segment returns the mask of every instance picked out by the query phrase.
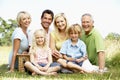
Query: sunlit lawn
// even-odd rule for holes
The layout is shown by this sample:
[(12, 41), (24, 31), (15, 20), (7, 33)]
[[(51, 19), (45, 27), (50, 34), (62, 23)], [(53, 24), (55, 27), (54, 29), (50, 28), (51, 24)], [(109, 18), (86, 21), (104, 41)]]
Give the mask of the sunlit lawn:
[(111, 67), (109, 68), (109, 72), (101, 75), (102, 74), (82, 74), (78, 73), (70, 74), (63, 74), (59, 73), (57, 77), (53, 76), (39, 76), (41, 75), (32, 76), (25, 72), (24, 73), (17, 71), (16, 71), (13, 73), (5, 73), (8, 71), (7, 67), (8, 57), (11, 47), (0, 47), (0, 80), (47, 80), (45, 79), (50, 80), (118, 80), (120, 79), (119, 75), (120, 77), (120, 71), (119, 67)]

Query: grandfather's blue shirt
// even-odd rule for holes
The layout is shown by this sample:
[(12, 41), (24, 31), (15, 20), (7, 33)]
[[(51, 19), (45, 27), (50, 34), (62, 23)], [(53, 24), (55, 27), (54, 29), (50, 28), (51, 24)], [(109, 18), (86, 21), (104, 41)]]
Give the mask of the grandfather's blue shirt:
[(71, 39), (69, 39), (65, 41), (62, 46), (60, 50), (60, 53), (63, 54), (64, 54), (69, 57), (76, 58), (76, 59), (81, 57), (85, 57), (87, 53), (86, 49), (86, 45), (85, 44), (82, 40), (78, 39), (78, 42), (74, 45), (72, 45), (72, 43)]

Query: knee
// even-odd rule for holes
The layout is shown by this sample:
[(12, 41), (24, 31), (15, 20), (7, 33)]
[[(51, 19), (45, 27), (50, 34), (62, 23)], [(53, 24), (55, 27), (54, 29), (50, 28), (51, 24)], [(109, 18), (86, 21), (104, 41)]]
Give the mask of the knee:
[(61, 66), (56, 66), (57, 70), (60, 70), (61, 68)]
[(24, 65), (25, 67), (29, 65), (31, 63), (28, 61), (24, 63)]
[(63, 67), (67, 67), (66, 60), (62, 59), (58, 59), (57, 62), (61, 64)]
[(69, 68), (72, 68), (72, 62), (68, 62), (66, 66)]

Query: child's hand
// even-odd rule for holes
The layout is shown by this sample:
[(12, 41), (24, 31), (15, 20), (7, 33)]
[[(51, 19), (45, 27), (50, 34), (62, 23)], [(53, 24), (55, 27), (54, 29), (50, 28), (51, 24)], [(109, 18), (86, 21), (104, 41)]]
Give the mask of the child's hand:
[(67, 57), (67, 60), (72, 61), (76, 60), (75, 59), (70, 57)]
[(48, 69), (48, 67), (46, 66), (44, 67), (42, 67), (42, 71), (47, 71)]
[(77, 64), (78, 63), (82, 61), (86, 60), (86, 58), (82, 57), (78, 59), (76, 59)]
[(74, 60), (78, 63), (84, 60), (80, 59), (82, 58)]

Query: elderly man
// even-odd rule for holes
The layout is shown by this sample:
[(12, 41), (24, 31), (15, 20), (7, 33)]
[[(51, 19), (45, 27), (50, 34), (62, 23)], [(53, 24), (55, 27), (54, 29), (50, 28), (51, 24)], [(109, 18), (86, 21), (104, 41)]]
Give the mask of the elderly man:
[(94, 24), (94, 21), (91, 14), (87, 13), (85, 14), (83, 14), (81, 20), (82, 27), (84, 31), (84, 32), (81, 38), (85, 43), (87, 47), (87, 49), (88, 57), (91, 63), (96, 65), (97, 63), (99, 67), (99, 72), (104, 72), (105, 60), (105, 55), (104, 48), (105, 50), (104, 43), (103, 39), (101, 35), (95, 28), (93, 24)]

